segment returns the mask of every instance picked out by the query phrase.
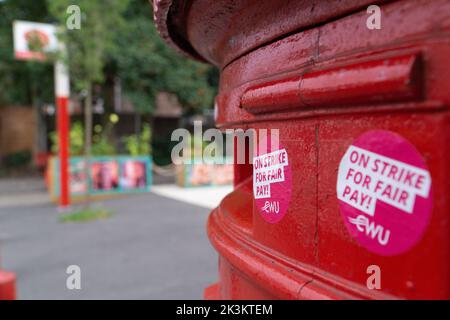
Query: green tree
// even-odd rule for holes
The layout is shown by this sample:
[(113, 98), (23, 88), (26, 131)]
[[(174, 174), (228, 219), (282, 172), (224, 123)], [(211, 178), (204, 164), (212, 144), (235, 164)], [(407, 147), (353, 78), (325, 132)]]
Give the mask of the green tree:
[(124, 137), (125, 146), (129, 155), (134, 156), (138, 156), (143, 155), (148, 156), (151, 152), (150, 139), (151, 141), (151, 132), (150, 125), (146, 123), (143, 126), (143, 130), (139, 135), (135, 134), (128, 136)]
[(117, 49), (114, 53), (113, 60), (116, 70), (122, 81), (125, 94), (141, 112), (153, 112), (156, 92), (165, 91), (175, 94), (185, 109), (186, 113), (196, 113), (213, 106), (213, 99), (216, 93), (218, 74), (217, 69), (181, 56), (168, 46), (160, 37), (151, 18), (153, 14), (151, 6), (147, 0), (132, 0), (124, 15), (127, 23), (117, 30)]

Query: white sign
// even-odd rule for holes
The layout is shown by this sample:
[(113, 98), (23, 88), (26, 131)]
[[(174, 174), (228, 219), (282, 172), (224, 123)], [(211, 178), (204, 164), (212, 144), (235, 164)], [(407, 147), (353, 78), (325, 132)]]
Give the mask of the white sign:
[(14, 43), (14, 48), (15, 58), (21, 60), (30, 60), (34, 59), (43, 60), (45, 59), (45, 52), (50, 52), (58, 50), (58, 40), (56, 36), (56, 25), (40, 23), (24, 21), (14, 21), (13, 25)]

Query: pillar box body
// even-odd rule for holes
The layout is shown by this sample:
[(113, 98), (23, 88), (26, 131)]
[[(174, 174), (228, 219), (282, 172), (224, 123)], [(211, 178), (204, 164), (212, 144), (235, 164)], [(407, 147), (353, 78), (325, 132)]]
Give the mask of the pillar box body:
[[(205, 298), (213, 299), (450, 299), (449, 259), (450, 169), (450, 90), (450, 0), (380, 1), (249, 1), (205, 1), (154, 1), (156, 23), (162, 36), (173, 46), (194, 58), (216, 65), (221, 71), (219, 92), (216, 98), (217, 127), (224, 128), (279, 129), (280, 149), (288, 155), (288, 162), (283, 164), (283, 181), (269, 183), (271, 196), (255, 194), (256, 168), (250, 164), (235, 165), (235, 188), (210, 215), (207, 226), (209, 238), (219, 255), (218, 282), (205, 289)], [(381, 29), (368, 28), (368, 20), (375, 11), (366, 10), (376, 4), (381, 11)], [(278, 212), (267, 213), (271, 204), (281, 202)]]
[(15, 300), (16, 298), (16, 278), (15, 274), (11, 272), (7, 272), (3, 270), (0, 270), (0, 300)]

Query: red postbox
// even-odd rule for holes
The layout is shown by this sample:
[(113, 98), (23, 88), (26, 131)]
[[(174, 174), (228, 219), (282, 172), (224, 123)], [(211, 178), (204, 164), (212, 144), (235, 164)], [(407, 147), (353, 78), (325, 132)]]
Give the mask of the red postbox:
[(8, 272), (5, 271), (0, 269), (0, 300), (12, 300), (16, 299), (16, 277), (14, 273)]
[(9, 272), (1, 269), (1, 260), (0, 258), (0, 300), (15, 300), (16, 298), (16, 277), (15, 273)]
[[(210, 215), (207, 228), (210, 240), (219, 253), (219, 281), (205, 290), (205, 298), (244, 299), (446, 299), (450, 298), (449, 260), (450, 124), (450, 0), (349, 1), (193, 0), (178, 1), (154, 0), (155, 21), (161, 34), (169, 43), (193, 57), (213, 64), (221, 68), (220, 89), (216, 99), (218, 128), (278, 129), (280, 145), (278, 149), (254, 155), (256, 163), (235, 165), (235, 188)], [(378, 25), (374, 27), (367, 21), (378, 18)]]

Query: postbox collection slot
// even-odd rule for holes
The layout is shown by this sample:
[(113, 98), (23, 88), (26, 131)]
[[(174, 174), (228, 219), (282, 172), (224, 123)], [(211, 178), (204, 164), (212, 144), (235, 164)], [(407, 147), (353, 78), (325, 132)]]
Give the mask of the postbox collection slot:
[(293, 76), (256, 85), (251, 87), (245, 91), (240, 101), (241, 107), (254, 114), (312, 107), (339, 106), (350, 106), (392, 102), (401, 102), (416, 101), (422, 98), (423, 67), (420, 54), (415, 53), (389, 58), (360, 62), (341, 67), (308, 72), (298, 76)]

